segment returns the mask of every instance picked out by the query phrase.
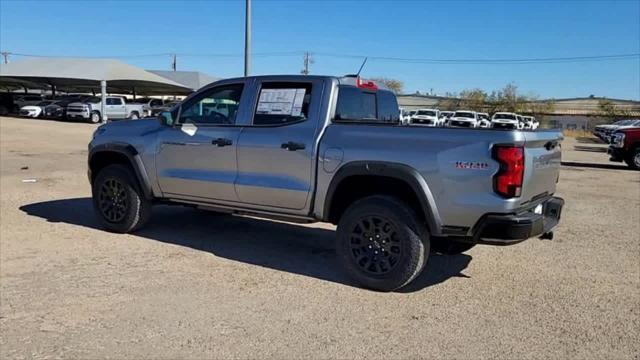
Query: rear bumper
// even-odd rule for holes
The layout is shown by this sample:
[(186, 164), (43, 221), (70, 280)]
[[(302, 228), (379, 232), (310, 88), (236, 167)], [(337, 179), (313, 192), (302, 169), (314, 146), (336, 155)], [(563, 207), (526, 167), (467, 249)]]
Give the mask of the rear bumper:
[(542, 213), (535, 213), (533, 207), (527, 210), (516, 214), (489, 214), (484, 216), (478, 223), (475, 239), (477, 243), (496, 245), (507, 245), (517, 243), (533, 237), (537, 237), (549, 232), (559, 224), (564, 203), (564, 199), (557, 197), (551, 197), (542, 203)]

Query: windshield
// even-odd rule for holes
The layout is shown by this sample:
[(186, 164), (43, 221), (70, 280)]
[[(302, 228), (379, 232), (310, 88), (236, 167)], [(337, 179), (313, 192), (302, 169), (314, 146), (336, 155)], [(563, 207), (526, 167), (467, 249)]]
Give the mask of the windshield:
[(455, 117), (472, 118), (474, 118), (474, 114), (470, 112), (456, 112), (455, 115)]
[(515, 120), (516, 118), (514, 114), (503, 114), (499, 113), (494, 115), (494, 119), (500, 119)]
[(419, 110), (416, 115), (434, 116), (436, 116), (436, 112), (434, 111), (429, 111)]

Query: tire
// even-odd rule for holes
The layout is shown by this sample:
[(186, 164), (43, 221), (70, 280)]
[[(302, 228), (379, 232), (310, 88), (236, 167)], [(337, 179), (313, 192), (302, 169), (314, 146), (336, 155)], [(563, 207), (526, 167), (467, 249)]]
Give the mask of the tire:
[(90, 115), (89, 121), (94, 124), (97, 124), (101, 122), (101, 117), (99, 112), (97, 111), (93, 111)]
[(640, 170), (640, 146), (631, 150), (629, 155), (625, 160), (625, 161), (629, 167), (635, 170)]
[(130, 115), (129, 119), (134, 120), (136, 120), (140, 118), (138, 113), (136, 112), (132, 112)]
[(420, 223), (414, 211), (407, 205), (396, 198), (384, 196), (370, 196), (357, 201), (347, 208), (339, 222), (337, 230), (337, 242), (336, 247), (339, 258), (347, 272), (353, 279), (366, 288), (382, 291), (391, 291), (401, 288), (409, 283), (420, 274), (428, 258), (430, 240), (424, 225)]
[(94, 208), (96, 215), (104, 228), (109, 231), (119, 233), (128, 233), (139, 229), (150, 219), (152, 203), (144, 195), (140, 189), (134, 175), (129, 167), (115, 163), (100, 170), (92, 184), (92, 192)]
[(436, 241), (432, 240), (431, 243), (431, 251), (446, 255), (455, 255), (463, 253), (473, 248), (476, 244), (472, 243), (468, 243), (453, 241), (445, 239), (440, 239)]

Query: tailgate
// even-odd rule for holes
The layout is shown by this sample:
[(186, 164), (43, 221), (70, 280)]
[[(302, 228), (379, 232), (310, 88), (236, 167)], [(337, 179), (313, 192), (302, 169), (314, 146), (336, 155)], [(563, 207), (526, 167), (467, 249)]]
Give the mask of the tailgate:
[(558, 130), (542, 130), (540, 131), (531, 131), (524, 132), (525, 140), (525, 169), (523, 181), (523, 186), (521, 198), (524, 202), (543, 194), (551, 194), (555, 193), (561, 162), (561, 142), (563, 139), (563, 134)]

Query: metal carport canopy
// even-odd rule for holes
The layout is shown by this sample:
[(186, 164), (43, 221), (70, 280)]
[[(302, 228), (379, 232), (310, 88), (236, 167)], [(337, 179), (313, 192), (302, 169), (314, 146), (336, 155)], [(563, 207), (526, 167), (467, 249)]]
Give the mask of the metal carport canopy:
[(77, 91), (100, 91), (101, 81), (106, 81), (106, 91), (110, 93), (134, 93), (149, 95), (185, 95), (191, 93), (193, 90), (175, 82), (144, 70), (113, 59), (59, 58), (31, 58), (7, 64), (1, 64), (0, 69), (0, 85), (17, 85), (24, 81), (44, 85), (55, 86), (58, 90)]

